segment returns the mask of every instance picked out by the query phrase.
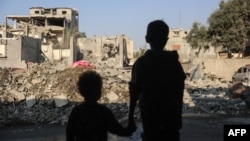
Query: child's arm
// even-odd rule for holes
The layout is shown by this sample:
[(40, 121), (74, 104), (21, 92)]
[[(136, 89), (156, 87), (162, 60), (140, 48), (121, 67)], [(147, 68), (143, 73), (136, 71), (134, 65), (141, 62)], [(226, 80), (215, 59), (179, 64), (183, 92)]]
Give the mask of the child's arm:
[(115, 134), (119, 136), (132, 136), (132, 133), (136, 130), (134, 129), (128, 129), (124, 127), (121, 125), (113, 114), (111, 110), (109, 110), (108, 114), (107, 112), (107, 117), (108, 123), (107, 121), (108, 130), (110, 133)]
[(141, 64), (142, 64), (141, 62), (143, 58), (139, 58), (134, 64), (132, 68), (131, 79), (131, 81), (129, 83), (129, 92), (130, 98), (129, 105), (128, 122), (128, 129), (132, 129), (130, 130), (136, 129), (136, 125), (134, 119), (134, 113), (139, 96), (141, 92), (141, 81), (142, 79), (141, 72), (143, 72)]
[(134, 120), (134, 113), (135, 109), (138, 99), (139, 96), (137, 94), (133, 93), (130, 92), (130, 103), (129, 107), (128, 120), (128, 127), (126, 128), (133, 130), (135, 128), (136, 130), (136, 124)]

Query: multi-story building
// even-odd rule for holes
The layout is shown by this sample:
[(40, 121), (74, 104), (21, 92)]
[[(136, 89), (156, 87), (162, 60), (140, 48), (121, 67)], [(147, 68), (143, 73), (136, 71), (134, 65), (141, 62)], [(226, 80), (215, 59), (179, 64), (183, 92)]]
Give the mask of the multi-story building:
[[(65, 44), (65, 41), (70, 38), (66, 36), (68, 32), (78, 32), (78, 12), (76, 9), (68, 8), (52, 8), (34, 7), (29, 8), (29, 15), (7, 15), (5, 18), (5, 24), (0, 26), (0, 59), (2, 67), (9, 67), (11, 66), (22, 67), (29, 62), (41, 62), (45, 56), (45, 58), (53, 58), (54, 53), (53, 49), (57, 47), (59, 48), (63, 47), (65, 48), (69, 48), (70, 44)], [(60, 50), (60, 54), (62, 54), (62, 50)]]
[(78, 25), (79, 17), (78, 12), (76, 9), (68, 8), (51, 8), (35, 7), (31, 7), (29, 11), (29, 15), (28, 16), (16, 15), (7, 15), (6, 18), (6, 24), (8, 24), (8, 19), (14, 20), (13, 24), (13, 28), (8, 30), (10, 32), (17, 36), (25, 34), (27, 36), (37, 38), (43, 38), (43, 42), (46, 43), (46, 39), (55, 36), (59, 42), (60, 42), (64, 41), (67, 33), (67, 31), (74, 29), (76, 31), (78, 31)]
[[(68, 59), (67, 63), (70, 64), (75, 61), (83, 59), (83, 54), (90, 51), (96, 56), (102, 58), (102, 60), (115, 59), (117, 62), (117, 67), (127, 66), (129, 64), (129, 60), (133, 60), (133, 41), (128, 38), (124, 35), (117, 36), (112, 38), (108, 37), (80, 38), (81, 36), (73, 36), (75, 32), (79, 35), (78, 28), (79, 15), (77, 9), (67, 8), (54, 8), (32, 7), (29, 11), (29, 15), (26, 16), (22, 15), (7, 15), (5, 24), (0, 27), (0, 67), (23, 67), (30, 62), (39, 63), (45, 60), (49, 60), (51, 62), (64, 59)], [(9, 25), (13, 23), (13, 27)], [(75, 39), (79, 37), (79, 40)]]
[(169, 34), (169, 39), (167, 45), (165, 47), (166, 50), (177, 50), (180, 55), (181, 58), (188, 58), (189, 53), (190, 55), (191, 48), (189, 44), (187, 42), (185, 38), (187, 36), (188, 32), (188, 31), (181, 28), (177, 28), (175, 29), (170, 29)]

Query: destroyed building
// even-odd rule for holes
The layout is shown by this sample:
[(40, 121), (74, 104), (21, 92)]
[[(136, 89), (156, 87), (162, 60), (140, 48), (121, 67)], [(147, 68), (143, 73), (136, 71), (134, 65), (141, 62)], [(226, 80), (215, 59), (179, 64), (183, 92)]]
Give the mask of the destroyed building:
[[(92, 59), (95, 55), (102, 63), (96, 62), (97, 70), (104, 78), (104, 92), (100, 102), (105, 103), (118, 115), (118, 119), (122, 119), (127, 116), (129, 95), (128, 90), (128, 83), (130, 79), (131, 69), (126, 70), (116, 69), (112, 67), (121, 67), (130, 64), (131, 58), (133, 58), (133, 41), (128, 38), (124, 35), (120, 35), (112, 37), (71, 38), (69, 48), (56, 48), (56, 41), (63, 41), (66, 37), (66, 27), (68, 20), (73, 19), (55, 14), (69, 14), (74, 9), (55, 8), (51, 9), (37, 8), (30, 8), (31, 16), (7, 16), (6, 18), (14, 21), (15, 26), (11, 27), (7, 23), (0, 27), (0, 67), (8, 66), (14, 68), (18, 64), (25, 66), (27, 62), (38, 62), (47, 59), (51, 61), (56, 60), (60, 60), (65, 57), (69, 59), (68, 63), (81, 59)], [(11, 124), (23, 123), (48, 124), (60, 123), (64, 126), (67, 121), (67, 118), (75, 103), (82, 101), (76, 90), (75, 83), (79, 74), (85, 69), (83, 68), (66, 68), (62, 69), (58, 66), (55, 67), (49, 63), (32, 64), (30, 68), (26, 70), (0, 68), (0, 99), (0, 126)], [(214, 80), (204, 77), (204, 79), (200, 79), (193, 81), (185, 81), (184, 102), (183, 112), (218, 114), (239, 114), (248, 112), (245, 108), (245, 102), (240, 99), (232, 99), (227, 95), (228, 91), (228, 84), (218, 79)], [(213, 71), (217, 69), (216, 64), (222, 68), (220, 74), (226, 75), (225, 70), (231, 70), (234, 63), (240, 66), (240, 62), (227, 62), (227, 60), (214, 60), (205, 61), (204, 65), (208, 72)], [(177, 42), (172, 42), (171, 47), (183, 49), (182, 44), (178, 45)], [(138, 112), (135, 113), (138, 120), (140, 117)], [(33, 18), (38, 20), (34, 22)], [(229, 65), (231, 69), (227, 69)], [(78, 23), (73, 24), (78, 26)]]
[[(85, 54), (86, 46), (88, 51), (92, 52), (92, 56), (101, 57), (103, 61), (107, 61), (110, 58), (116, 58), (118, 64), (117, 67), (127, 66), (129, 61), (133, 59), (133, 41), (129, 39), (124, 35), (120, 35), (115, 37), (98, 37), (88, 38), (84, 37), (83, 33), (79, 32), (78, 26), (79, 22), (79, 14), (77, 9), (67, 8), (54, 8), (32, 7), (29, 10), (29, 15), (8, 15), (6, 16), (4, 25), (0, 26), (0, 57), (1, 67), (12, 67), (25, 68), (29, 62), (34, 63), (39, 63), (46, 60), (50, 62), (65, 60), (67, 66), (78, 60), (83, 59), (83, 54)], [(93, 46), (85, 45), (86, 41), (91, 41)], [(76, 38), (84, 38), (78, 40)]]
[(90, 55), (93, 54), (101, 61), (113, 61), (112, 64), (114, 64), (116, 68), (120, 68), (125, 67), (132, 65), (133, 57), (133, 41), (124, 35), (118, 35), (120, 36), (107, 37), (103, 37), (83, 38), (78, 38), (77, 41), (77, 46), (78, 46), (81, 53), (83, 53), (83, 57), (89, 60), (88, 56), (92, 56)]
[(78, 30), (78, 13), (76, 9), (66, 8), (51, 8), (35, 7), (31, 7), (29, 13), (30, 15), (26, 16), (16, 15), (7, 15), (6, 18), (6, 23), (8, 19), (9, 19), (13, 20), (13, 24), (14, 24), (12, 29), (8, 29), (7, 33), (8, 32), (12, 33), (14, 36), (18, 36), (19, 34), (23, 34), (29, 36), (29, 37), (40, 38), (43, 40), (43, 43), (46, 43), (46, 38), (50, 37), (51, 36), (56, 36), (59, 41), (63, 41), (65, 37), (66, 32), (70, 29), (75, 28)]
[[(5, 19), (5, 24), (1, 28), (1, 38), (0, 47), (1, 67), (18, 67), (25, 68), (28, 62), (39, 63), (51, 55), (47, 52), (43, 52), (42, 50), (50, 48), (58, 43), (64, 43), (65, 39), (66, 32), (70, 29), (75, 28), (78, 30), (78, 14), (77, 10), (69, 8), (49, 8), (35, 7), (31, 7), (28, 16), (18, 15), (7, 15)], [(10, 26), (11, 22), (14, 26)]]

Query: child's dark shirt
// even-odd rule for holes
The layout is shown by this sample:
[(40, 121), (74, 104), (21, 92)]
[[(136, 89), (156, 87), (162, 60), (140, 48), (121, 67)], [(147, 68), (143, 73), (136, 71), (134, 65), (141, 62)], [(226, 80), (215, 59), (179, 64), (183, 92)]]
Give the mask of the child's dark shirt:
[(122, 126), (116, 119), (111, 110), (109, 109), (105, 106), (97, 103), (89, 105), (90, 104), (83, 103), (82, 104), (74, 107), (69, 117), (68, 124), (66, 129), (67, 135), (67, 141), (84, 141), (82, 140), (91, 141), (107, 141), (108, 137), (108, 132), (121, 136), (129, 136), (127, 132)]

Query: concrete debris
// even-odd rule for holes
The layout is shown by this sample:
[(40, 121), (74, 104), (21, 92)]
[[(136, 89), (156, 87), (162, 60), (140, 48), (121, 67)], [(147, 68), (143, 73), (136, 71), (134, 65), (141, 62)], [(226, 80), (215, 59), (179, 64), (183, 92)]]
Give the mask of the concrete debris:
[(193, 61), (190, 65), (190, 67), (188, 71), (187, 69), (187, 74), (190, 75), (190, 80), (193, 81), (191, 80), (196, 80), (202, 77), (203, 76), (201, 68), (201, 64), (202, 63), (198, 62)]
[(33, 95), (29, 95), (31, 96), (27, 96), (26, 99), (26, 104), (27, 108), (31, 108), (36, 102), (35, 96)]
[(119, 98), (119, 96), (112, 91), (110, 92), (105, 96), (108, 98), (108, 99), (110, 103), (117, 102), (117, 101)]
[(25, 98), (24, 94), (23, 94), (18, 91), (14, 90), (10, 90), (9, 93), (9, 95), (16, 99), (16, 101), (20, 102), (21, 101), (25, 99)]
[(229, 90), (232, 95), (230, 95), (234, 98), (240, 98), (244, 99), (248, 96), (250, 96), (250, 87), (245, 85), (241, 82), (236, 82), (234, 83), (229, 86)]
[(237, 82), (233, 83), (233, 84), (229, 86), (229, 90), (231, 95), (229, 95), (233, 98), (241, 98), (239, 99), (244, 100), (246, 105), (247, 109), (250, 109), (250, 86), (244, 85), (244, 83), (242, 82)]
[[(41, 64), (34, 64), (27, 69), (23, 70), (11, 68), (0, 68), (0, 126), (9, 125), (24, 124), (28, 123), (33, 124), (53, 124), (58, 123), (65, 125), (68, 117), (73, 107), (84, 100), (78, 93), (76, 86), (76, 84), (79, 74), (80, 74), (87, 69), (83, 67), (70, 67), (60, 68), (60, 63), (56, 64), (43, 63)], [(200, 79), (191, 81), (187, 79), (184, 95), (184, 101), (183, 112), (202, 113), (233, 114), (239, 114), (249, 112), (243, 99), (232, 97), (230, 95), (235, 92), (229, 89), (229, 83), (224, 81), (204, 79)], [(103, 94), (100, 100), (100, 102), (108, 106), (121, 121), (125, 119), (128, 113), (128, 104), (129, 100), (128, 85), (130, 78), (131, 68), (124, 68), (120, 69), (112, 67), (112, 63), (108, 65), (106, 61), (90, 61), (96, 66), (96, 70), (103, 76)], [(136, 110), (135, 117), (140, 118), (138, 107)]]
[(62, 107), (68, 104), (67, 96), (63, 95), (57, 95), (59, 96), (55, 96), (53, 97), (55, 104), (56, 107)]

